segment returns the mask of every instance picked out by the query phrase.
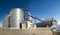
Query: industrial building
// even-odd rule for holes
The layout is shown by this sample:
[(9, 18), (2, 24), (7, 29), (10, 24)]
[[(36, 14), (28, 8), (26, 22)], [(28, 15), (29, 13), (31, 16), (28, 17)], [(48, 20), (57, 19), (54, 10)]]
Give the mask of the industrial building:
[[(57, 26), (57, 21), (55, 19), (54, 21), (52, 17), (52, 19), (48, 18), (45, 18), (45, 20), (42, 20), (36, 17), (31, 15), (27, 8), (23, 9), (19, 8), (14, 8), (12, 9), (11, 9), (10, 13), (6, 16), (3, 22), (3, 26), (2, 24), (3, 28), (5, 28), (18, 29), (36, 29), (38, 27), (48, 27), (46, 26), (50, 27), (53, 26)], [(39, 20), (39, 22), (37, 23), (33, 23), (32, 20), (33, 18)], [(35, 22), (36, 22), (36, 21), (35, 20)]]
[(48, 18), (44, 18), (46, 19), (38, 23), (36, 23), (37, 28), (38, 27), (46, 27), (49, 26), (47, 27), (57, 26), (58, 25), (56, 19), (55, 21), (52, 17), (52, 19)]
[(3, 22), (3, 26), (2, 24), (3, 28), (7, 28), (16, 29), (33, 29), (34, 28), (35, 30), (36, 26), (33, 22), (32, 24), (32, 17), (28, 16), (31, 15), (27, 10), (27, 9), (16, 8), (12, 8), (14, 9), (11, 9), (10, 14), (8, 14), (5, 18)]

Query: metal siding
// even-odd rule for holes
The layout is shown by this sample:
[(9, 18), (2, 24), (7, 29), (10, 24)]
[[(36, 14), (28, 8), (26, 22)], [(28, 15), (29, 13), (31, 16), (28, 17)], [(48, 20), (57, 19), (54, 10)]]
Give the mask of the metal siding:
[(11, 22), (12, 20), (13, 22), (12, 21), (11, 26), (16, 28), (20, 28), (19, 25), (19, 24), (23, 22), (24, 18), (23, 19), (24, 15), (23, 12), (20, 8), (16, 8), (14, 9), (13, 9), (11, 14), (12, 16)]

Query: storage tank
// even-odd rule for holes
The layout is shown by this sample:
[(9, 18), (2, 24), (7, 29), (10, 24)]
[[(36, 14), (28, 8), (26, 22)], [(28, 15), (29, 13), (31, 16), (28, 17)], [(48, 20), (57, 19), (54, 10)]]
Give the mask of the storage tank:
[(28, 21), (29, 19), (29, 15), (28, 17), (29, 12), (25, 11), (24, 12), (24, 21)]
[(27, 8), (25, 8), (23, 9), (24, 13), (24, 21), (32, 21), (32, 17), (31, 17), (27, 15), (31, 15)]
[(25, 8), (23, 9), (24, 13), (24, 21), (29, 21), (29, 15), (28, 17), (29, 11), (28, 13), (28, 8)]
[(7, 15), (4, 20), (3, 22), (3, 26), (2, 24), (3, 28), (8, 28), (8, 27), (9, 22), (8, 24), (9, 20), (8, 20), (10, 15)]
[[(29, 21), (32, 22), (32, 17), (29, 16)], [(31, 15), (30, 12), (29, 15)]]
[(48, 18), (45, 18), (45, 21), (50, 21), (52, 19)]
[(11, 26), (12, 28), (16, 28), (19, 29), (20, 27), (20, 23), (22, 23), (24, 19), (24, 14), (22, 10), (23, 9), (17, 8), (15, 8), (11, 10)]

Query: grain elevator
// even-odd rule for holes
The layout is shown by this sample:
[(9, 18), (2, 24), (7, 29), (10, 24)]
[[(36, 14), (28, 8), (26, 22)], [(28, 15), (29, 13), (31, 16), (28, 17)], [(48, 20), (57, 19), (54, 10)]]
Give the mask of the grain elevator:
[(10, 14), (8, 14), (5, 18), (3, 22), (3, 28), (7, 28), (16, 29), (31, 29), (36, 28), (36, 26), (33, 22), (32, 24), (32, 17), (27, 16), (30, 15), (31, 15), (27, 10), (27, 9), (16, 8), (12, 8), (14, 9), (11, 9)]

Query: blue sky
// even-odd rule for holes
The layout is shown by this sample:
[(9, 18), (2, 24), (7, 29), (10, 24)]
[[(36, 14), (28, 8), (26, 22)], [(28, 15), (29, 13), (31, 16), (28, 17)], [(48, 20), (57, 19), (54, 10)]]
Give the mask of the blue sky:
[(6, 1), (0, 0), (0, 25), (2, 25), (2, 22), (6, 15), (9, 14), (11, 8), (21, 8), (28, 7), (29, 9), (29, 11), (32, 15), (37, 17), (43, 20), (44, 19), (47, 17), (51, 17), (50, 18), (52, 17), (58, 21), (60, 21), (60, 0), (4, 0)]

